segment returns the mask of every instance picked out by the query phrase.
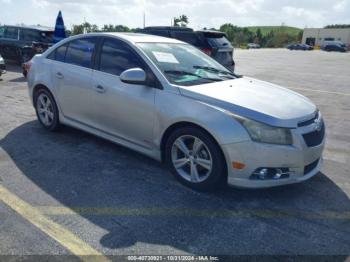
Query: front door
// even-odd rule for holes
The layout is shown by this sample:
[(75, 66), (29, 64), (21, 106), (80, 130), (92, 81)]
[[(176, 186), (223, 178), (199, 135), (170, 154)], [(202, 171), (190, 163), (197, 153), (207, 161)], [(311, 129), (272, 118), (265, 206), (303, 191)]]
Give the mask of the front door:
[(99, 59), (99, 66), (93, 72), (93, 83), (95, 90), (93, 97), (94, 113), (94, 118), (95, 126), (105, 132), (119, 139), (147, 148), (151, 147), (153, 136), (153, 129), (155, 113), (154, 105), (155, 93), (155, 88), (144, 85), (129, 84), (121, 82), (119, 75), (125, 70), (132, 68), (145, 68), (144, 64), (141, 59), (129, 45), (119, 40), (110, 38), (105, 38), (102, 44)]

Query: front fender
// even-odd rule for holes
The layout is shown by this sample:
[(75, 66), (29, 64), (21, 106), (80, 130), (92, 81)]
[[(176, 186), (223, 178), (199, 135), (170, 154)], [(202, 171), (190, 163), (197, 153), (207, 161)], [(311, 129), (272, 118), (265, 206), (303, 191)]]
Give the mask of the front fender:
[(176, 123), (185, 122), (192, 123), (201, 127), (211, 134), (220, 145), (240, 142), (245, 141), (249, 141), (250, 139), (249, 135), (239, 122), (229, 115), (228, 113), (221, 109), (193, 99), (174, 93), (161, 90), (157, 90), (155, 100), (156, 108), (158, 109), (155, 121), (154, 138), (154, 144), (158, 147), (160, 146), (162, 137), (168, 128)]

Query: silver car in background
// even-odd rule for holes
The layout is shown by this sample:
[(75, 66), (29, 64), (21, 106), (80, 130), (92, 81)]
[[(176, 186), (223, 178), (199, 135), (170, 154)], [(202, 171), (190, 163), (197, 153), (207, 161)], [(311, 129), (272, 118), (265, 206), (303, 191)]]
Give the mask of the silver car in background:
[(133, 149), (160, 161), (164, 161), (180, 182), (196, 190), (207, 190), (216, 189), (228, 183), (235, 186), (253, 188), (268, 187), (300, 182), (310, 178), (319, 172), (322, 161), (322, 154), (325, 142), (325, 126), (321, 114), (315, 105), (302, 95), (273, 84), (246, 77), (239, 77), (202, 52), (191, 46), (178, 40), (141, 34), (123, 33), (95, 33), (71, 37), (57, 44), (42, 54), (34, 57), (29, 72), (28, 81), (30, 97), (40, 122), (46, 129), (53, 131), (58, 129), (61, 124), (72, 126)]

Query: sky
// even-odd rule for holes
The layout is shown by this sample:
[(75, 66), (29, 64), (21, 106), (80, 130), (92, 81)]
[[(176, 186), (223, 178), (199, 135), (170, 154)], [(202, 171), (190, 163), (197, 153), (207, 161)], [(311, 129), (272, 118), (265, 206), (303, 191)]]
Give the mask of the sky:
[(89, 22), (101, 26), (105, 24), (121, 24), (134, 28), (143, 26), (143, 13), (146, 13), (146, 26), (159, 25), (170, 25), (172, 18), (185, 14), (189, 17), (189, 26), (195, 29), (210, 28), (218, 28), (225, 23), (230, 23), (240, 26), (287, 25), (301, 28), (308, 27), (322, 27), (329, 24), (350, 24), (350, 0), (309, 0), (305, 1), (297, 0), (195, 0), (81, 0), (0, 0), (0, 23), (13, 25), (18, 24), (34, 25), (38, 24), (53, 27), (58, 11), (62, 11), (66, 27), (70, 29), (73, 24), (83, 23), (84, 19)]

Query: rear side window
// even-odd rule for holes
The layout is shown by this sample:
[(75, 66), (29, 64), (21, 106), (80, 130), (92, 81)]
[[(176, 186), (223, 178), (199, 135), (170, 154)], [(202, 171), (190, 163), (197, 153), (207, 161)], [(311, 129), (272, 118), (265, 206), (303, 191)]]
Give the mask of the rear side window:
[(128, 69), (139, 67), (140, 68), (144, 68), (138, 57), (128, 45), (120, 41), (112, 39), (105, 39), (101, 50), (100, 59), (100, 68), (99, 66), (100, 71), (108, 73), (119, 76), (122, 72)]
[(51, 43), (53, 42), (53, 38), (54, 32), (52, 31), (41, 31), (40, 34), (40, 41), (46, 43)]
[(47, 58), (53, 60), (63, 62), (65, 62), (65, 57), (68, 44), (66, 44), (57, 48), (48, 55)]
[(40, 32), (36, 30), (22, 29), (21, 30), (20, 36), (21, 40), (26, 41), (32, 41), (39, 42), (40, 40)]
[(18, 40), (18, 28), (13, 28), (9, 27), (7, 28), (6, 28), (4, 36), (5, 38)]
[(184, 42), (188, 43), (195, 46), (200, 46), (200, 41), (198, 35), (192, 32), (172, 32), (172, 37)]
[(206, 36), (208, 42), (210, 46), (215, 47), (231, 47), (231, 45), (228, 39), (225, 36), (217, 34), (219, 35), (215, 36), (213, 33), (213, 35)]
[(65, 62), (71, 64), (80, 66), (88, 68), (92, 68), (92, 59), (96, 44), (96, 39), (89, 38), (85, 38), (83, 39), (79, 39), (71, 41), (68, 46), (65, 58)]

